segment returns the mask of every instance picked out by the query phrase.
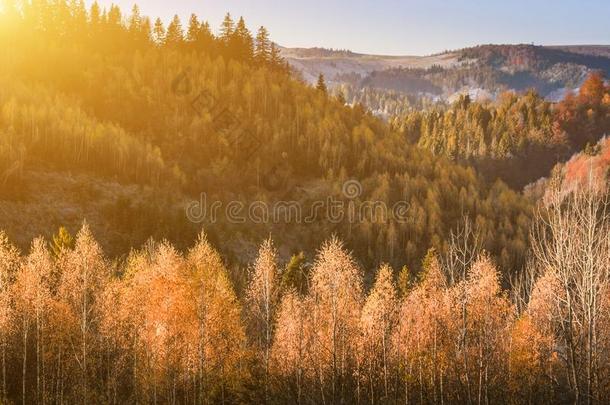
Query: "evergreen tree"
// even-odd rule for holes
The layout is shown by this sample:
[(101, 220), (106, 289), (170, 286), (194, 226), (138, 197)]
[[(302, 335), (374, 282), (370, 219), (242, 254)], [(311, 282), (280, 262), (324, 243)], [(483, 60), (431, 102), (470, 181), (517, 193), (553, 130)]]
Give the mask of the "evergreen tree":
[(72, 236), (66, 228), (62, 226), (59, 229), (57, 234), (52, 236), (52, 241), (51, 248), (53, 253), (56, 258), (60, 256), (64, 251), (69, 250), (74, 248), (74, 240)]
[(271, 42), (270, 49), (270, 58), (271, 66), (275, 68), (278, 68), (282, 66), (283, 62), (282, 58), (281, 58), (279, 49), (278, 48), (275, 43)]
[(200, 23), (196, 14), (192, 13), (190, 17), (189, 24), (187, 32), (186, 41), (191, 44), (195, 44), (199, 40), (200, 34), (202, 28)]
[(144, 17), (140, 25), (140, 30), (139, 37), (144, 43), (149, 44), (152, 40), (152, 30), (151, 21), (149, 17)]
[(234, 54), (239, 60), (248, 61), (252, 60), (253, 54), (253, 41), (252, 36), (245, 23), (243, 17), (240, 18), (237, 24), (231, 40), (230, 45)]
[(235, 27), (234, 21), (232, 19), (231, 14), (227, 12), (221, 25), (220, 33), (219, 37), (224, 44), (228, 45), (233, 34)]
[(292, 289), (302, 294), (306, 293), (307, 289), (307, 285), (308, 275), (305, 256), (303, 252), (299, 252), (298, 254), (293, 255), (282, 274), (282, 289), (285, 291)]
[(255, 58), (257, 62), (263, 64), (270, 61), (271, 57), (271, 46), (269, 38), (269, 33), (265, 27), (261, 26), (257, 33), (256, 39)]
[(142, 21), (139, 8), (137, 5), (134, 5), (132, 9), (132, 13), (129, 18), (128, 25), (128, 31), (132, 37), (139, 35), (141, 27)]
[(160, 45), (164, 44), (166, 35), (165, 33), (165, 29), (163, 25), (163, 23), (160, 18), (157, 18), (154, 25), (153, 32), (153, 39), (155, 43), (155, 44)]
[(177, 46), (183, 43), (184, 38), (184, 34), (181, 22), (178, 16), (179, 15), (175, 15), (169, 25), (167, 29), (167, 35), (166, 33), (165, 43), (170, 46)]
[(411, 274), (409, 269), (406, 265), (401, 268), (398, 277), (398, 281), (397, 286), (401, 297), (406, 297), (412, 286)]
[(319, 91), (325, 94), (327, 94), (327, 87), (325, 81), (324, 75), (321, 72), (318, 77), (316, 88)]
[(99, 5), (97, 1), (95, 1), (91, 6), (89, 16), (90, 14), (90, 22), (91, 26), (94, 30), (98, 28), (101, 22), (101, 10)]

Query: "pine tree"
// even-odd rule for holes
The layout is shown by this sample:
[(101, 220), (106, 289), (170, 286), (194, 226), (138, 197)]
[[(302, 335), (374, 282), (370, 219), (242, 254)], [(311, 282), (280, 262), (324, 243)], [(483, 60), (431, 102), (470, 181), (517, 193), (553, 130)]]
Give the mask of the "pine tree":
[(142, 41), (147, 45), (152, 42), (152, 30), (151, 21), (149, 17), (144, 17), (142, 20), (140, 27), (140, 31), (139, 36)]
[(269, 62), (271, 59), (271, 44), (269, 38), (269, 33), (265, 27), (261, 26), (257, 32), (256, 41), (255, 58), (258, 63), (263, 64)]
[(411, 274), (409, 269), (406, 265), (401, 268), (398, 277), (398, 290), (401, 297), (406, 297), (412, 286)]
[(327, 94), (327, 87), (325, 81), (324, 75), (321, 72), (318, 77), (316, 88), (316, 89), (324, 94)]
[(253, 41), (252, 36), (250, 32), (246, 26), (245, 21), (241, 16), (232, 35), (232, 38), (230, 44), (231, 49), (234, 54), (239, 60), (248, 61), (252, 60), (253, 54)]
[(164, 44), (166, 36), (165, 31), (163, 24), (163, 23), (160, 18), (156, 18), (153, 30), (153, 39), (155, 43), (155, 44), (160, 45)]
[(60, 257), (62, 253), (68, 250), (73, 249), (74, 245), (74, 240), (72, 236), (69, 232), (65, 227), (61, 226), (59, 229), (57, 234), (52, 236), (52, 244), (51, 246), (53, 254), (56, 258)]
[(202, 28), (200, 23), (196, 14), (192, 13), (190, 17), (189, 22), (186, 39), (189, 44), (194, 44), (198, 41), (200, 36), (200, 32)]
[(101, 22), (101, 10), (99, 5), (97, 1), (94, 1), (92, 5), (91, 6), (89, 16), (90, 14), (90, 24), (94, 31), (98, 28)]
[(139, 36), (141, 28), (142, 20), (140, 13), (139, 7), (135, 4), (132, 9), (132, 13), (129, 18), (128, 25), (128, 30), (132, 38)]
[(300, 252), (292, 256), (283, 273), (282, 274), (282, 289), (285, 291), (292, 289), (302, 294), (305, 294), (307, 290), (308, 275), (306, 265), (306, 259), (303, 252)]
[(228, 45), (233, 34), (235, 27), (234, 21), (232, 19), (230, 13), (227, 12), (221, 25), (220, 33), (219, 37), (222, 42), (226, 45)]
[(277, 68), (281, 68), (283, 64), (283, 60), (281, 56), (280, 57), (280, 52), (278, 48), (275, 43), (271, 42), (270, 49), (270, 63), (272, 67)]
[(121, 11), (119, 7), (115, 5), (111, 5), (111, 6), (108, 13), (108, 19), (107, 21), (110, 28), (114, 30), (117, 30), (122, 28), (122, 15)]
[(184, 38), (184, 34), (181, 22), (178, 16), (179, 15), (175, 15), (172, 20), (168, 26), (165, 41), (166, 44), (170, 46), (177, 46), (183, 43)]
[(70, 0), (69, 11), (71, 19), (70, 23), (71, 27), (72, 35), (77, 35), (80, 37), (81, 33), (86, 30), (87, 24), (87, 13), (85, 5), (83, 0)]

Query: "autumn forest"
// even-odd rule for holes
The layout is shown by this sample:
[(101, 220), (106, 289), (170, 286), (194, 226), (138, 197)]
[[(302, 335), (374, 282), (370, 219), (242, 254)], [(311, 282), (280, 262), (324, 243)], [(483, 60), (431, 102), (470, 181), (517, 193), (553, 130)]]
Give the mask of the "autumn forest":
[[(77, 0), (2, 0), (0, 14), (0, 404), (594, 404), (610, 402), (610, 140), (610, 87), (601, 58), (561, 100), (550, 101), (534, 89), (519, 92), (504, 86), (493, 99), (482, 100), (463, 94), (450, 100), (435, 100), (372, 87), (361, 88), (321, 74), (311, 83), (286, 58), (266, 27), (251, 29), (243, 18), (226, 13), (217, 30), (195, 13), (186, 21), (145, 17), (136, 4), (130, 11)], [(226, 215), (210, 219), (201, 205), (204, 199), (222, 205), (266, 207), (277, 203), (307, 209), (325, 200), (347, 209), (350, 220), (337, 221), (328, 213), (310, 221), (262, 220), (250, 210), (242, 221)], [(449, 83), (493, 80), (495, 73), (480, 63), (452, 69), (438, 67), (390, 70), (370, 76), (383, 83), (415, 75), (430, 78), (438, 89)], [(405, 208), (387, 215), (352, 218), (357, 207)], [(193, 206), (202, 218), (192, 218)]]

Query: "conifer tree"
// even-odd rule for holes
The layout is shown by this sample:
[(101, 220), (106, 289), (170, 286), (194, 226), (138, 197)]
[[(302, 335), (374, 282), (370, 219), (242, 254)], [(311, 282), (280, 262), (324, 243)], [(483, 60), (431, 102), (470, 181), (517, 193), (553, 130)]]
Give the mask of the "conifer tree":
[(223, 21), (221, 25), (219, 39), (226, 45), (228, 45), (235, 29), (235, 25), (230, 13), (226, 13)]
[(171, 46), (177, 46), (183, 43), (184, 38), (184, 34), (181, 22), (179, 17), (176, 14), (168, 26), (165, 40), (165, 44)]
[(139, 35), (141, 29), (142, 19), (139, 8), (138, 6), (134, 4), (131, 15), (128, 22), (128, 31), (132, 37)]
[(321, 73), (320, 73), (317, 80), (316, 89), (322, 93), (325, 94), (327, 94), (327, 87), (325, 81), (324, 75)]
[(199, 40), (200, 32), (202, 28), (200, 23), (196, 14), (192, 13), (190, 17), (189, 22), (186, 38), (186, 41), (191, 44), (195, 43)]
[(56, 235), (53, 235), (51, 248), (52, 248), (53, 255), (57, 258), (61, 256), (61, 254), (74, 247), (74, 240), (72, 236), (69, 232), (65, 227), (61, 226), (58, 231)]
[(233, 33), (230, 43), (231, 50), (238, 59), (248, 62), (252, 60), (254, 51), (252, 35), (246, 26), (245, 21), (242, 16), (240, 17)]
[(302, 294), (303, 294), (307, 291), (308, 275), (306, 265), (306, 259), (303, 252), (299, 252), (298, 254), (292, 255), (282, 274), (282, 289), (286, 291), (292, 289)]
[(153, 39), (155, 43), (159, 46), (164, 44), (166, 40), (166, 36), (165, 29), (163, 25), (163, 23), (160, 18), (157, 18), (154, 25), (153, 30)]
[(272, 67), (277, 69), (278, 68), (282, 68), (283, 66), (283, 61), (279, 50), (277, 46), (274, 42), (271, 42), (270, 49), (270, 62)]
[(257, 33), (256, 39), (255, 58), (258, 63), (263, 64), (271, 61), (271, 44), (269, 38), (269, 33), (265, 27), (261, 26)]

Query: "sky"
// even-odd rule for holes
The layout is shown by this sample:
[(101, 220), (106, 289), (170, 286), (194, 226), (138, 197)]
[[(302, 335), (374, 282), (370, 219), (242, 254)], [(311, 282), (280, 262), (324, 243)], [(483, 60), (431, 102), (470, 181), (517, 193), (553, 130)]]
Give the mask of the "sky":
[[(601, 44), (610, 46), (610, 0), (604, 0), (465, 0), (457, 1), (435, 0), (414, 1), (410, 0), (350, 0), (319, 0), (297, 1), (262, 0), (136, 0), (143, 14), (168, 21), (175, 14), (179, 14), (185, 26), (192, 11), (209, 22), (216, 33), (226, 11), (236, 18), (242, 15), (252, 32), (262, 24), (270, 31), (272, 40), (285, 47), (320, 47), (350, 50), (356, 52), (385, 55), (424, 55), (486, 43), (532, 43), (541, 45)], [(135, 0), (97, 0), (102, 5), (118, 4), (124, 12), (131, 10)]]

